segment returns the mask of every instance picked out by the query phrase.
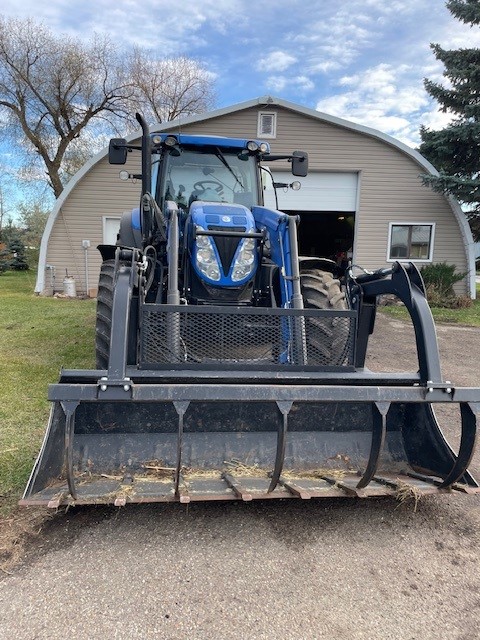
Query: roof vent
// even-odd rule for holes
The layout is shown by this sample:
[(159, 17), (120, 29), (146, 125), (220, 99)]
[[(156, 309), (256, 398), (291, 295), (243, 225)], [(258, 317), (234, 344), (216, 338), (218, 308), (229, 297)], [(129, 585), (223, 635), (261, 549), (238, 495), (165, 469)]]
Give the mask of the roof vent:
[(276, 138), (276, 122), (277, 114), (274, 112), (259, 112), (258, 125), (258, 129), (257, 133), (258, 137), (263, 138)]

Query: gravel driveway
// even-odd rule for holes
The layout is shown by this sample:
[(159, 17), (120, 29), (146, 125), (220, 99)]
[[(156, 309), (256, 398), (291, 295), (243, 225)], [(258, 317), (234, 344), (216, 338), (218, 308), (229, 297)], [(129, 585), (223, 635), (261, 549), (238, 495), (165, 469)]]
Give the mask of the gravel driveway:
[[(341, 500), (201, 504), (77, 509), (55, 517), (44, 529), (24, 563), (12, 576), (5, 576), (0, 587), (0, 639), (24, 640), (89, 639), (225, 639), (432, 640), (474, 640), (480, 637), (480, 496), (447, 496), (421, 499), (415, 512), (412, 504), (399, 504), (392, 500)], [(457, 385), (479, 385), (478, 366), (480, 359), (480, 329), (439, 326), (438, 331), (445, 376)], [(411, 340), (410, 329), (403, 323), (380, 315), (369, 361), (371, 368), (387, 370), (412, 361), (414, 347), (405, 348), (405, 339)], [(444, 428), (453, 445), (458, 441), (458, 432), (449, 424)], [(471, 468), (480, 476), (478, 454)], [(452, 416), (446, 411), (442, 417), (450, 421)]]

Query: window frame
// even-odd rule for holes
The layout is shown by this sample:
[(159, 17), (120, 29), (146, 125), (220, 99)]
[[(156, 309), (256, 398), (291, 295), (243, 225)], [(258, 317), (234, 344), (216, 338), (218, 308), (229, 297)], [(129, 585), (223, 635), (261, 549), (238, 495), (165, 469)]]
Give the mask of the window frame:
[[(277, 121), (277, 112), (273, 111), (259, 111), (258, 113), (257, 130), (257, 134), (258, 138), (263, 139), (276, 139)], [(268, 134), (262, 133), (262, 129), (261, 125), (263, 116), (272, 116), (272, 133)]]
[[(436, 222), (429, 222), (395, 221), (393, 222), (389, 222), (388, 240), (386, 260), (390, 263), (399, 262), (432, 263), (433, 258), (435, 235), (435, 230)], [(404, 226), (408, 227), (421, 226), (427, 226), (431, 228), (428, 258), (417, 258), (407, 257), (405, 258), (391, 257), (392, 239), (393, 226)]]

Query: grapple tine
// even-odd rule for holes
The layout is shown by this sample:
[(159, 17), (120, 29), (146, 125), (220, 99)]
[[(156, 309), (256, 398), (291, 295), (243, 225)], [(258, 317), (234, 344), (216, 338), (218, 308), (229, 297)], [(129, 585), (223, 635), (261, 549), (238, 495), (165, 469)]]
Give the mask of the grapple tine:
[(75, 426), (75, 412), (79, 404), (79, 401), (65, 401), (61, 403), (63, 410), (65, 413), (65, 460), (67, 484), (71, 495), (75, 501), (77, 498), (77, 494), (73, 469), (73, 450)]
[(358, 490), (366, 487), (374, 477), (378, 466), (379, 458), (384, 443), (386, 432), (386, 418), (391, 404), (387, 402), (375, 402), (372, 406), (373, 415), (371, 448), (368, 463), (366, 469), (357, 485)]
[(459, 480), (465, 473), (473, 455), (475, 447), (477, 430), (477, 417), (480, 412), (480, 403), (460, 403), (462, 425), (461, 440), (458, 455), (454, 465), (452, 469), (445, 479), (439, 484), (439, 488), (447, 488)]
[(189, 405), (189, 401), (182, 401), (178, 402), (172, 402), (178, 415), (178, 426), (177, 449), (177, 458), (174, 476), (174, 493), (176, 497), (179, 497), (179, 487), (182, 462), (182, 450), (184, 426), (184, 417)]
[(288, 426), (288, 415), (291, 409), (293, 402), (276, 402), (277, 406), (282, 414), (283, 419), (278, 431), (276, 457), (275, 464), (270, 484), (268, 489), (268, 493), (271, 493), (276, 487), (280, 478), (284, 464), (286, 443), (286, 438)]

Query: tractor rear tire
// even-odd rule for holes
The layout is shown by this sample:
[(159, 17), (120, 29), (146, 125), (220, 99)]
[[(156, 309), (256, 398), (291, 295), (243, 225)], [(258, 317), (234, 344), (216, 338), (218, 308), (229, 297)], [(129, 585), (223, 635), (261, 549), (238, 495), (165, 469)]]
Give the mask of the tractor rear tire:
[(97, 369), (108, 369), (108, 365), (110, 350), (111, 333), (112, 323), (113, 298), (115, 267), (115, 260), (105, 260), (102, 264), (100, 272), (97, 300), (96, 315), (96, 329), (95, 336), (96, 358), (96, 365)]
[[(306, 336), (308, 356), (308, 364), (318, 365), (340, 365), (344, 364), (348, 354), (350, 342), (350, 326), (349, 319), (333, 315), (330, 317), (306, 318)], [(346, 295), (342, 290), (339, 281), (331, 273), (317, 269), (311, 269), (301, 272), (300, 277), (302, 295), (305, 309), (312, 309), (339, 311), (347, 310)]]

